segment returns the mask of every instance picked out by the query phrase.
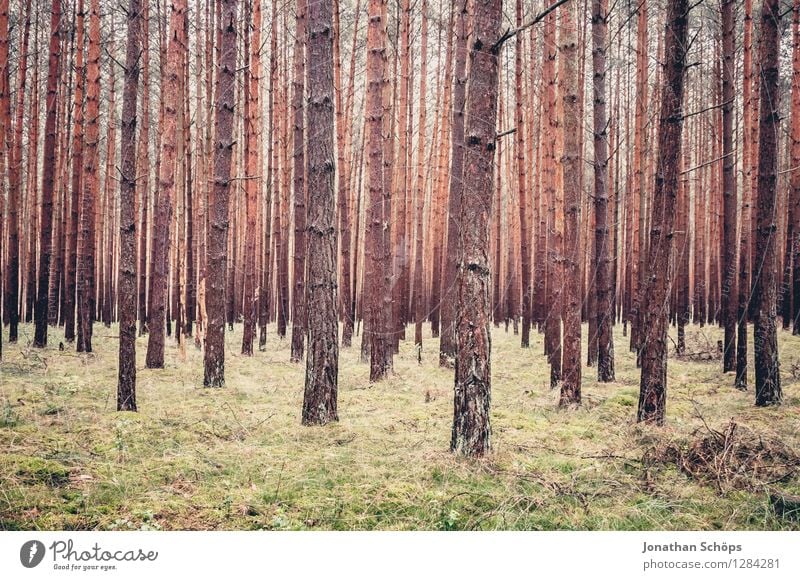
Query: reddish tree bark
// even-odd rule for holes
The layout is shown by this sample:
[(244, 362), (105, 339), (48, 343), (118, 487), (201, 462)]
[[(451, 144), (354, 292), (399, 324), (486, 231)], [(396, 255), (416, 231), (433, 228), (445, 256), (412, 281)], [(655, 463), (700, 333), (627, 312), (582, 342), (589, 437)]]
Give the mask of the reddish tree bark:
[[(32, 96), (29, 103), (28, 118), (31, 124), (31, 129), (28, 142), (29, 152), (27, 162), (26, 196), (27, 214), (31, 226), (28, 230), (26, 260), (26, 275), (24, 281), (25, 290), (24, 305), (24, 315), (25, 322), (31, 322), (33, 318), (34, 305), (36, 293), (36, 250), (39, 231), (38, 178), (37, 166), (39, 155), (40, 116), (39, 111), (40, 107), (39, 90), (31, 90)], [(37, 17), (34, 21), (34, 33), (33, 54), (39, 54), (39, 21)], [(33, 59), (34, 64), (33, 68), (32, 87), (39, 87), (39, 72), (38, 59)]]
[(793, 286), (791, 292), (793, 297), (792, 304), (792, 334), (800, 334), (800, 0), (794, 0), (793, 33), (793, 58), (791, 124), (791, 149), (789, 167), (793, 169), (790, 178), (790, 201), (794, 214), (794, 234), (792, 242), (792, 274)]
[(337, 264), (337, 239), (335, 212), (334, 163), (334, 104), (332, 7), (330, 2), (309, 2), (308, 62), (315, 64), (309, 71), (308, 154), (308, 179), (309, 203), (308, 226), (308, 283), (306, 287), (306, 302), (308, 306), (308, 350), (302, 421), (306, 424), (323, 424), (337, 420), (338, 359)]
[(84, 27), (85, 17), (83, 0), (79, 0), (76, 10), (76, 41), (75, 72), (76, 76), (74, 94), (74, 120), (72, 138), (72, 147), (73, 153), (71, 183), (70, 224), (66, 273), (65, 328), (65, 341), (70, 342), (75, 341), (75, 321), (77, 277), (78, 243), (82, 181), (84, 124), (83, 107), (84, 88), (86, 80), (83, 54), (84, 50)]
[(138, 299), (139, 335), (146, 333), (148, 312), (147, 307), (147, 261), (150, 226), (149, 216), (150, 210), (150, 161), (149, 157), (150, 125), (149, 27), (149, 15), (148, 2), (143, 2), (142, 7), (141, 43), (142, 117), (137, 158), (137, 196), (138, 202), (141, 207), (141, 225), (139, 229)]
[(455, 357), (456, 280), (458, 257), (458, 241), (461, 228), (461, 197), (464, 185), (463, 179), (464, 167), (464, 114), (467, 84), (467, 0), (453, 0), (453, 9), (455, 13), (455, 34), (456, 34), (453, 94), (453, 121), (451, 125), (450, 181), (448, 188), (447, 213), (447, 254), (444, 261), (444, 277), (442, 285), (441, 329), (439, 336), (439, 366), (451, 365)]
[(378, 381), (388, 376), (392, 372), (393, 360), (389, 331), (391, 304), (391, 264), (386, 262), (390, 250), (389, 245), (387, 217), (384, 213), (386, 198), (392, 195), (385, 188), (384, 167), (383, 132), (384, 101), (383, 93), (386, 82), (386, 32), (383, 14), (385, 0), (369, 0), (368, 9), (366, 123), (368, 160), (368, 184), (369, 200), (367, 214), (367, 228), (365, 260), (365, 280), (369, 280), (367, 301), (368, 325), (370, 348), (370, 381)]
[[(260, 82), (261, 68), (260, 61), (262, 12), (260, 0), (252, 0), (252, 36), (250, 40), (250, 64), (246, 80), (249, 84), (248, 99), (248, 115), (246, 119), (247, 136), (246, 183), (247, 207), (247, 245), (245, 260), (244, 329), (242, 347), (242, 354), (253, 355), (253, 341), (256, 331), (256, 320), (258, 301), (256, 293), (256, 243), (259, 235), (256, 227), (261, 188), (259, 164), (260, 91)], [(265, 289), (261, 287), (258, 293), (264, 293)]]
[(474, 38), (471, 45), (466, 106), (464, 185), (460, 216), (462, 226), (459, 246), (458, 301), (456, 324), (456, 344), (454, 416), (450, 451), (470, 456), (482, 456), (490, 451), (491, 346), (489, 296), (491, 277), (488, 233), (491, 216), (494, 179), (493, 165), (495, 148), (498, 89), (498, 54), (502, 9), (502, 0), (488, 0), (474, 5), (473, 30)]
[(580, 175), (582, 168), (580, 137), (580, 105), (578, 99), (578, 2), (573, 1), (561, 8), (561, 26), (559, 56), (560, 69), (559, 74), (562, 87), (564, 130), (564, 151), (561, 164), (564, 201), (564, 222), (563, 317), (564, 329), (562, 369), (563, 373), (559, 406), (581, 404), (581, 270), (580, 265), (581, 239), (578, 213), (580, 208)]
[(642, 325), (640, 393), (637, 420), (663, 425), (665, 419), (667, 378), (667, 330), (672, 268), (670, 264), (679, 173), (683, 116), (682, 110), (688, 22), (688, 0), (670, 0), (667, 6), (665, 33), (665, 52), (658, 134), (658, 155), (653, 199), (653, 213), (647, 262), (648, 270), (642, 294), (648, 297)]
[(15, 115), (15, 122), (12, 133), (11, 116), (10, 73), (8, 63), (8, 1), (4, 0), (0, 9), (0, 16), (4, 21), (0, 26), (4, 30), (0, 35), (4, 36), (0, 43), (0, 61), (2, 69), (0, 73), (0, 81), (3, 85), (2, 111), (5, 142), (0, 141), (0, 145), (7, 145), (8, 189), (8, 255), (4, 319), (7, 317), (9, 325), (9, 343), (15, 343), (18, 338), (19, 310), (20, 254), (22, 249), (19, 237), (21, 190), (20, 168), (22, 160), (23, 117), (30, 27), (31, 0), (25, 2), (24, 25), (19, 60)]
[(613, 217), (609, 219), (608, 192), (608, 119), (606, 104), (606, 49), (608, 25), (608, 0), (592, 0), (593, 113), (594, 133), (594, 185), (595, 243), (594, 266), (596, 275), (595, 288), (597, 299), (597, 308), (598, 382), (611, 382), (615, 381), (614, 356), (614, 348), (612, 326), (614, 319), (613, 291), (612, 280), (612, 242), (609, 230), (609, 223), (615, 223)]
[[(524, 35), (517, 33), (516, 38), (515, 63), (515, 149), (518, 193), (519, 199), (519, 214), (521, 241), (520, 245), (521, 267), (522, 301), (522, 322), (521, 347), (528, 348), (530, 344), (531, 307), (531, 234), (529, 200), (529, 193), (527, 189), (526, 164), (524, 151), (526, 134), (523, 112), (524, 108), (523, 97), (523, 69)], [(516, 0), (516, 27), (521, 26), (523, 17), (523, 0)], [(533, 135), (528, 135), (528, 139), (533, 139)]]
[(306, 18), (307, 4), (306, 0), (297, 0), (296, 24), (294, 50), (294, 73), (292, 86), (293, 134), (293, 184), (292, 191), (294, 206), (294, 236), (292, 314), (293, 324), (292, 328), (290, 361), (299, 363), (303, 358), (306, 327), (305, 323), (306, 313), (305, 305), (306, 233), (306, 199), (304, 123), (305, 102)]
[(119, 302), (120, 330), (117, 411), (136, 411), (136, 326), (137, 274), (135, 197), (136, 193), (136, 158), (137, 94), (139, 79), (139, 72), (142, 12), (140, 0), (129, 0), (127, 15), (128, 30), (121, 125), (120, 222)]
[[(6, 190), (4, 177), (7, 167), (13, 164), (13, 160), (9, 159), (9, 151), (11, 128), (9, 53), (9, 32), (8, 28), (9, 12), (9, 5), (8, 0), (0, 0), (0, 268), (4, 262), (5, 222), (5, 204)], [(6, 298), (10, 294), (6, 277), (0, 276), (0, 303), (3, 316), (0, 319), (0, 357), (2, 353), (2, 327), (9, 318), (8, 313), (10, 306)]]
[(39, 226), (39, 262), (37, 296), (34, 314), (35, 322), (35, 330), (33, 346), (43, 348), (47, 345), (50, 272), (50, 263), (52, 247), (52, 220), (55, 173), (57, 127), (56, 129), (57, 95), (60, 72), (61, 48), (61, 0), (53, 0), (51, 10), (51, 34), (49, 47), (44, 152), (44, 163), (42, 177), (42, 199), (41, 220)]
[(146, 359), (146, 368), (164, 368), (164, 346), (167, 317), (170, 229), (175, 198), (175, 185), (177, 169), (176, 149), (177, 143), (177, 110), (181, 100), (180, 81), (183, 65), (183, 54), (186, 49), (185, 20), (186, 0), (173, 0), (170, 6), (169, 44), (167, 48), (166, 63), (162, 79), (163, 123), (160, 127), (161, 145), (158, 178), (159, 186), (154, 213), (154, 228), (151, 275), (152, 284), (148, 326), (148, 343)]
[(424, 251), (423, 215), (426, 193), (424, 171), (427, 167), (425, 160), (425, 153), (427, 110), (427, 81), (428, 7), (427, 0), (422, 0), (420, 69), (418, 135), (415, 194), (415, 213), (416, 217), (415, 238), (414, 295), (415, 345), (419, 352), (422, 348), (422, 326), (425, 315), (425, 298), (423, 277)]
[(634, 255), (631, 265), (631, 285), (630, 290), (632, 299), (630, 347), (631, 351), (637, 352), (637, 367), (640, 361), (638, 354), (641, 348), (641, 325), (642, 313), (646, 307), (647, 296), (644, 292), (646, 242), (645, 234), (647, 210), (646, 205), (647, 196), (646, 191), (647, 183), (646, 172), (648, 149), (647, 136), (648, 79), (648, 22), (647, 1), (643, 0), (638, 6), (636, 64), (636, 96), (634, 142), (634, 177), (635, 195), (633, 211), (634, 230), (632, 244)]
[[(333, 44), (337, 157), (338, 226), (341, 251), (339, 295), (339, 311), (343, 318), (342, 348), (351, 346), (354, 322), (351, 311), (352, 295), (351, 289), (352, 279), (350, 243), (351, 243), (350, 208), (349, 200), (350, 190), (350, 167), (349, 160), (352, 138), (352, 130), (342, 97), (341, 29), (339, 0), (334, 0), (333, 9)], [(360, 0), (357, 0), (355, 12), (354, 41), (358, 36), (357, 32), (360, 13)], [(348, 101), (353, 90), (355, 66), (351, 63), (348, 91)], [(351, 58), (355, 58), (356, 51), (354, 50)]]
[(223, 387), (225, 382), (224, 368), (225, 278), (227, 267), (228, 210), (231, 181), (231, 167), (234, 142), (233, 132), (234, 122), (236, 58), (237, 46), (237, 0), (222, 0), (222, 11), (221, 20), (222, 38), (218, 55), (218, 77), (215, 98), (214, 152), (213, 185), (209, 201), (210, 223), (208, 242), (207, 302), (208, 322), (204, 363), (204, 387)]
[(550, 379), (550, 388), (556, 388), (562, 379), (561, 326), (562, 301), (561, 292), (561, 233), (557, 223), (558, 208), (556, 174), (556, 143), (560, 130), (558, 123), (555, 64), (557, 56), (555, 14), (551, 13), (545, 20), (544, 31), (544, 45), (543, 82), (545, 86), (543, 118), (547, 120), (547, 131), (543, 130), (544, 145), (543, 158), (543, 187), (548, 213), (546, 224), (547, 234), (546, 245), (547, 249), (546, 296), (545, 336), (544, 347), (551, 368)]
[(724, 328), (724, 343), (723, 372), (735, 371), (736, 366), (736, 326), (738, 305), (736, 279), (736, 247), (737, 201), (733, 131), (735, 96), (734, 80), (735, 74), (735, 21), (733, 0), (722, 0), (722, 72), (723, 176), (722, 190), (724, 210), (723, 237), (724, 260), (723, 266), (722, 301)]
[(780, 101), (779, 82), (779, 54), (781, 9), (779, 0), (764, 0), (762, 7), (760, 52), (759, 57), (761, 99), (759, 125), (757, 221), (756, 240), (756, 254), (760, 266), (754, 273), (753, 301), (755, 306), (754, 337), (756, 406), (765, 406), (781, 404), (782, 396), (777, 346), (776, 317), (776, 283), (777, 249), (776, 203), (777, 189), (778, 137)]

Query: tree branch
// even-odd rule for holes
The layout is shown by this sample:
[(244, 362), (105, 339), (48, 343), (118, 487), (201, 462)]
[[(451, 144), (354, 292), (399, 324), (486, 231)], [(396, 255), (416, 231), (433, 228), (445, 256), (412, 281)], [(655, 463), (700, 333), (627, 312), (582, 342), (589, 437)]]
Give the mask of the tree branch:
[(506, 41), (512, 38), (521, 32), (533, 26), (542, 20), (559, 7), (570, 0), (558, 0), (541, 12), (532, 19), (515, 29), (507, 29), (492, 47), (491, 52), (496, 53)]

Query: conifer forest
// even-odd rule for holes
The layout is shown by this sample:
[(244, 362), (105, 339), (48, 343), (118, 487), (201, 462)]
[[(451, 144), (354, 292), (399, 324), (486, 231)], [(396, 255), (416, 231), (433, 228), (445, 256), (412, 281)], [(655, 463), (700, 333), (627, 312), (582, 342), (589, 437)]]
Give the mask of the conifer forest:
[(0, 530), (320, 529), (325, 530), (800, 530), (800, 0), (0, 0)]

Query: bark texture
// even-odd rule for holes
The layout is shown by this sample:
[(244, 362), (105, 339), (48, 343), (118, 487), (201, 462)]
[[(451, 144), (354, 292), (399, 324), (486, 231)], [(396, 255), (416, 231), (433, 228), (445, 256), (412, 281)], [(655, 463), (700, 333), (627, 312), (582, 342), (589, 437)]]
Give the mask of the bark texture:
[(158, 185), (154, 215), (151, 278), (152, 285), (149, 312), (146, 368), (164, 368), (164, 346), (167, 318), (170, 235), (170, 228), (175, 200), (177, 164), (176, 150), (177, 144), (177, 111), (182, 101), (180, 79), (186, 47), (185, 14), (187, 0), (173, 0), (170, 6), (169, 42), (166, 55), (166, 66), (162, 79), (163, 123), (160, 127), (161, 139), (161, 152), (159, 160)]
[[(42, 177), (42, 185), (41, 220), (39, 226), (39, 263), (37, 293), (34, 314), (35, 329), (33, 346), (43, 348), (47, 345), (48, 333), (48, 326), (50, 271), (53, 229), (53, 201), (55, 181), (56, 148), (57, 132), (56, 125), (57, 97), (60, 73), (61, 47), (61, 0), (53, 0), (51, 11), (51, 33), (49, 47), (44, 150), (44, 163)], [(5, 143), (0, 144), (5, 148)]]
[(121, 131), (120, 217), (119, 305), (120, 333), (117, 400), (117, 411), (136, 411), (136, 329), (137, 273), (135, 201), (136, 191), (136, 163), (137, 93), (138, 89), (142, 14), (140, 0), (130, 0), (127, 14), (128, 24)]
[(502, 0), (489, 0), (475, 5), (467, 91), (464, 172), (464, 186), (461, 205), (460, 220), (462, 225), (459, 246), (458, 294), (457, 299), (454, 410), (451, 444), (451, 451), (468, 456), (483, 456), (491, 450), (490, 408), (491, 392), (491, 364), (490, 295), (491, 273), (489, 263), (489, 228), (493, 203), (494, 177), (493, 167), (496, 144), (496, 127), (499, 61), (496, 44), (500, 36)]
[(759, 126), (756, 250), (757, 268), (753, 270), (754, 282), (753, 296), (754, 308), (754, 341), (756, 406), (766, 406), (780, 404), (782, 399), (777, 343), (776, 277), (778, 233), (776, 206), (777, 188), (778, 138), (780, 102), (779, 79), (779, 54), (781, 9), (779, 0), (764, 0), (762, 7), (759, 63), (761, 96)]
[(671, 256), (679, 174), (683, 117), (682, 109), (688, 22), (688, 0), (670, 0), (667, 7), (665, 32), (663, 81), (658, 131), (658, 155), (652, 204), (653, 209), (644, 293), (648, 298), (641, 328), (641, 378), (637, 420), (661, 425), (665, 422), (667, 379), (667, 334), (671, 276)]
[(204, 359), (204, 387), (223, 387), (225, 383), (224, 367), (225, 359), (224, 343), (225, 321), (225, 288), (227, 265), (227, 245), (229, 218), (228, 214), (231, 183), (231, 169), (234, 141), (235, 80), (237, 49), (237, 0), (222, 0), (221, 27), (222, 35), (218, 59), (218, 78), (215, 97), (213, 184), (209, 201), (208, 263), (206, 297), (208, 321)]
[(368, 294), (365, 298), (369, 320), (364, 332), (369, 332), (370, 370), (370, 381), (379, 381), (392, 373), (393, 357), (390, 339), (391, 287), (391, 265), (388, 259), (390, 245), (388, 217), (384, 212), (386, 197), (392, 194), (385, 189), (383, 140), (384, 110), (383, 92), (386, 82), (386, 34), (384, 18), (384, 0), (369, 0), (368, 7), (366, 124), (368, 165), (367, 186), (368, 190), (367, 229), (365, 252), (365, 277)]
[(564, 220), (563, 319), (564, 329), (562, 369), (563, 373), (559, 406), (565, 406), (581, 404), (581, 269), (580, 265), (581, 247), (581, 235), (579, 223), (579, 214), (581, 192), (580, 175), (582, 168), (580, 137), (580, 106), (578, 98), (578, 2), (573, 1), (561, 7), (560, 78), (562, 86), (564, 129), (564, 151), (562, 159), (562, 178), (564, 201)]
[(337, 420), (338, 364), (337, 241), (334, 178), (334, 100), (332, 6), (330, 2), (309, 2), (308, 61), (315, 64), (310, 70), (308, 124), (309, 128), (308, 155), (308, 282), (306, 286), (306, 302), (308, 306), (308, 345), (302, 422), (306, 424), (323, 424)]
[(606, 104), (606, 49), (608, 26), (608, 0), (592, 0), (592, 34), (594, 145), (595, 271), (596, 275), (595, 286), (597, 298), (597, 333), (598, 355), (597, 373), (599, 382), (611, 382), (615, 381), (614, 362), (614, 347), (612, 325), (614, 320), (612, 242), (610, 234), (610, 224), (614, 223), (613, 216), (609, 217), (608, 168), (608, 116)]

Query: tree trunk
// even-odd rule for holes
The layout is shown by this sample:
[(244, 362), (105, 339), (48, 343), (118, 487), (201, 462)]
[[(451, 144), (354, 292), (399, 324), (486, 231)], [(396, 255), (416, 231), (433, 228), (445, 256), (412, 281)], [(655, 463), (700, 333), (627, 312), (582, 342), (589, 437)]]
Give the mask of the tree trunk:
[(386, 35), (383, 5), (385, 0), (369, 0), (368, 9), (367, 70), (366, 122), (368, 156), (368, 180), (369, 202), (367, 214), (366, 261), (365, 280), (369, 280), (367, 301), (370, 349), (370, 381), (378, 381), (391, 374), (393, 359), (389, 331), (391, 295), (390, 279), (391, 266), (385, 263), (389, 243), (385, 231), (388, 226), (384, 213), (385, 199), (390, 192), (385, 191), (384, 169), (383, 133), (384, 113), (383, 92), (386, 82)]
[[(38, 159), (40, 126), (39, 103), (39, 90), (31, 90), (32, 96), (29, 103), (28, 118), (31, 124), (31, 129), (28, 141), (29, 152), (27, 162), (26, 197), (27, 213), (30, 224), (27, 240), (25, 288), (25, 322), (32, 322), (36, 290), (36, 249), (39, 230), (39, 217), (37, 169)], [(35, 18), (33, 54), (39, 54), (39, 19)], [(33, 70), (32, 87), (39, 87), (39, 72), (38, 59), (33, 59), (34, 65)]]
[[(260, 0), (251, 0), (252, 8), (252, 37), (250, 41), (250, 64), (246, 80), (249, 84), (248, 99), (248, 115), (246, 120), (247, 156), (246, 163), (247, 229), (245, 267), (244, 324), (242, 354), (252, 356), (253, 352), (253, 342), (256, 332), (256, 319), (258, 311), (258, 297), (256, 293), (256, 244), (259, 234), (256, 227), (261, 188), (259, 164), (260, 141), (259, 137), (260, 117), (260, 83), (261, 67), (260, 63), (262, 11)], [(262, 293), (266, 290), (261, 287), (258, 293)]]
[(551, 368), (550, 379), (550, 387), (555, 388), (559, 386), (562, 376), (561, 336), (561, 315), (562, 311), (560, 237), (561, 233), (556, 220), (558, 212), (556, 173), (556, 144), (559, 134), (556, 87), (556, 75), (555, 68), (557, 55), (555, 14), (551, 13), (545, 20), (544, 33), (544, 46), (543, 81), (545, 88), (543, 118), (548, 120), (548, 131), (543, 131), (545, 141), (543, 167), (544, 190), (547, 208), (547, 264), (545, 338), (545, 351)]
[(496, 133), (499, 58), (495, 45), (499, 38), (502, 14), (502, 0), (492, 0), (475, 4), (466, 107), (467, 122), (465, 134), (464, 181), (460, 217), (462, 227), (459, 246), (458, 303), (456, 321), (456, 344), (454, 416), (450, 451), (469, 456), (482, 456), (490, 451), (491, 345), (489, 299), (491, 272), (489, 264), (489, 226), (491, 217), (494, 175), (493, 168)]
[(83, 55), (84, 49), (84, 25), (85, 17), (83, 0), (79, 0), (76, 10), (76, 43), (75, 72), (76, 76), (74, 94), (74, 115), (72, 152), (73, 153), (71, 183), (70, 224), (69, 228), (66, 275), (65, 326), (65, 341), (70, 342), (75, 341), (75, 321), (77, 278), (78, 239), (80, 215), (79, 206), (81, 198), (83, 159), (83, 128), (84, 124), (83, 109), (83, 100), (85, 81), (85, 71)]
[(304, 349), (306, 311), (305, 307), (306, 231), (306, 200), (304, 124), (305, 100), (306, 20), (307, 0), (297, 0), (296, 27), (294, 49), (294, 68), (292, 105), (293, 113), (293, 170), (294, 234), (293, 292), (292, 296), (293, 318), (290, 361), (295, 362), (302, 361)]
[(424, 171), (427, 167), (425, 160), (426, 125), (427, 109), (427, 67), (428, 7), (427, 0), (422, 0), (420, 69), (418, 134), (417, 157), (417, 169), (415, 193), (416, 213), (415, 242), (414, 293), (415, 346), (420, 353), (422, 346), (422, 324), (426, 315), (423, 268), (425, 262), (423, 258), (424, 249), (423, 222), (423, 214), (426, 195)]
[(753, 185), (751, 174), (755, 144), (752, 140), (754, 120), (752, 114), (752, 88), (753, 84), (752, 73), (752, 0), (745, 0), (744, 5), (743, 68), (742, 94), (743, 110), (743, 128), (742, 151), (743, 181), (739, 272), (737, 347), (735, 388), (742, 390), (747, 390), (748, 354), (747, 324), (750, 310), (751, 290), (752, 219)]
[[(11, 122), (10, 94), (9, 31), (9, 0), (0, 0), (0, 270), (2, 270), (4, 262), (5, 222), (5, 201), (6, 191), (4, 174), (7, 168), (13, 164), (13, 159), (11, 159), (9, 146), (11, 142), (10, 135), (12, 131)], [(2, 355), (2, 342), (3, 326), (10, 317), (8, 316), (10, 308), (7, 298), (10, 293), (6, 277), (0, 275), (0, 310), (3, 314), (0, 318), (0, 359)], [(9, 210), (9, 222), (12, 214)], [(18, 248), (13, 248), (15, 254)]]
[[(452, 365), (455, 355), (455, 340), (456, 284), (459, 244), (461, 201), (463, 185), (464, 133), (464, 114), (466, 94), (467, 26), (467, 0), (453, 0), (452, 8), (455, 13), (455, 48), (454, 79), (452, 103), (451, 150), (448, 196), (447, 242), (443, 281), (440, 332), (440, 366)], [(451, 90), (451, 86), (444, 89)]]
[[(337, 156), (337, 181), (339, 241), (341, 248), (339, 299), (339, 310), (343, 319), (342, 347), (350, 347), (352, 341), (353, 321), (350, 315), (351, 291), (350, 226), (349, 183), (350, 166), (348, 162), (349, 144), (352, 137), (352, 129), (345, 114), (344, 103), (342, 97), (342, 82), (340, 6), (339, 0), (333, 0), (333, 43), (335, 106)], [(356, 7), (354, 37), (357, 37), (357, 25), (360, 14), (360, 0), (358, 0)], [(351, 79), (354, 71), (351, 67)]]
[(608, 190), (608, 118), (606, 106), (606, 50), (608, 23), (608, 0), (592, 0), (592, 32), (593, 48), (592, 52), (593, 68), (594, 177), (595, 243), (595, 287), (597, 302), (598, 382), (611, 382), (615, 381), (614, 356), (614, 348), (612, 328), (614, 316), (612, 277), (612, 243), (609, 230), (609, 223), (614, 223), (614, 219), (609, 219)]
[(794, 236), (792, 242), (792, 280), (793, 285), (791, 291), (793, 297), (792, 304), (792, 334), (800, 334), (800, 0), (794, 0), (793, 32), (793, 64), (792, 87), (791, 126), (791, 149), (789, 167), (793, 169), (790, 178), (790, 201), (794, 214)]
[(161, 136), (161, 153), (159, 163), (159, 187), (154, 214), (154, 230), (152, 254), (153, 265), (151, 269), (152, 293), (149, 311), (148, 331), (149, 335), (146, 359), (146, 368), (164, 368), (164, 346), (167, 314), (170, 232), (175, 196), (175, 176), (177, 172), (176, 148), (177, 142), (177, 109), (182, 98), (180, 83), (183, 65), (183, 54), (186, 49), (185, 20), (186, 0), (174, 0), (171, 5), (169, 45), (167, 49), (166, 64), (162, 78), (162, 88), (163, 124), (159, 129)]
[(123, 94), (123, 104), (121, 130), (120, 221), (119, 306), (120, 330), (117, 411), (136, 411), (136, 327), (137, 273), (135, 201), (136, 191), (136, 158), (137, 92), (138, 88), (142, 14), (140, 0), (129, 0), (127, 15), (128, 23), (128, 33)]
[(764, 0), (762, 8), (762, 23), (759, 60), (761, 96), (759, 128), (756, 253), (761, 267), (754, 271), (754, 280), (753, 300), (755, 304), (754, 341), (756, 385), (756, 406), (780, 405), (782, 397), (777, 346), (776, 324), (776, 295), (777, 239), (776, 210), (779, 112), (780, 106), (779, 77), (779, 30), (781, 11), (779, 0)]
[(723, 372), (735, 371), (736, 366), (736, 324), (737, 320), (736, 249), (737, 200), (733, 135), (733, 128), (735, 100), (734, 88), (735, 66), (735, 21), (733, 0), (722, 0), (723, 54), (722, 66), (723, 166), (723, 198), (724, 212), (723, 235), (724, 260), (722, 293), (724, 329), (724, 345)]
[(237, 0), (222, 0), (222, 12), (220, 26), (222, 30), (222, 38), (218, 55), (218, 77), (215, 97), (213, 186), (209, 200), (210, 224), (208, 240), (207, 302), (208, 322), (204, 363), (204, 387), (223, 387), (225, 383), (224, 366), (225, 287), (227, 262), (228, 213), (231, 182), (231, 169), (234, 138), (235, 79), (237, 50)]
[(139, 335), (143, 335), (147, 329), (147, 319), (148, 315), (147, 304), (147, 271), (148, 241), (150, 229), (149, 215), (150, 211), (150, 160), (149, 156), (150, 114), (149, 42), (149, 15), (148, 2), (143, 2), (142, 7), (141, 74), (142, 78), (142, 122), (138, 146), (137, 163), (137, 195), (141, 209), (141, 226), (139, 230), (138, 300)]
[(313, 66), (309, 71), (308, 152), (308, 185), (309, 197), (308, 230), (308, 282), (306, 289), (306, 303), (314, 306), (308, 310), (308, 342), (307, 363), (302, 424), (323, 424), (337, 420), (338, 349), (337, 264), (337, 243), (334, 177), (334, 98), (332, 8), (331, 3), (310, 2), (309, 9), (308, 57)]
[(43, 348), (47, 345), (48, 323), (48, 295), (50, 280), (50, 264), (52, 245), (52, 222), (56, 144), (57, 131), (56, 122), (57, 96), (60, 72), (61, 46), (61, 0), (53, 0), (51, 11), (51, 33), (49, 49), (44, 150), (44, 161), (42, 177), (42, 199), (41, 220), (39, 224), (39, 263), (37, 297), (34, 314), (35, 320), (35, 332), (33, 346)]
[[(8, 316), (9, 328), (9, 343), (16, 343), (18, 336), (20, 297), (19, 287), (20, 277), (20, 256), (22, 249), (19, 237), (21, 190), (20, 168), (22, 160), (23, 119), (28, 52), (31, 17), (31, 1), (27, 0), (25, 4), (24, 26), (19, 61), (14, 130), (12, 135), (10, 121), (10, 88), (9, 65), (3, 65), (2, 82), (6, 84), (3, 105), (4, 125), (6, 143), (11, 147), (7, 158), (8, 174), (8, 258), (4, 317)], [(5, 47), (1, 50), (5, 53), (5, 59), (0, 58), (0, 62), (8, 63), (8, 1), (4, 0), (1, 10), (4, 14), (5, 21), (4, 28)]]
[(641, 349), (642, 313), (646, 307), (647, 296), (644, 292), (645, 242), (646, 202), (647, 126), (648, 88), (648, 25), (647, 0), (643, 0), (638, 6), (637, 37), (635, 128), (634, 143), (634, 169), (635, 193), (634, 206), (633, 259), (631, 263), (631, 286), (630, 290), (633, 302), (631, 310), (631, 333), (630, 350), (637, 353), (637, 367), (641, 361), (638, 354)]
[[(529, 193), (527, 189), (526, 166), (524, 151), (526, 137), (523, 112), (524, 108), (523, 97), (523, 68), (524, 34), (516, 34), (515, 67), (515, 148), (520, 227), (521, 241), (520, 245), (521, 267), (522, 301), (522, 323), (521, 346), (527, 349), (530, 345), (531, 307), (531, 247), (530, 240), (531, 236), (529, 198)], [(516, 0), (516, 27), (521, 26), (523, 17), (523, 0)], [(527, 135), (528, 139), (533, 139), (533, 135)]]
[(664, 49), (665, 53), (658, 135), (658, 155), (653, 199), (653, 213), (647, 262), (648, 268), (643, 294), (648, 297), (641, 328), (641, 381), (637, 420), (663, 426), (665, 418), (667, 378), (667, 336), (669, 301), (671, 282), (671, 253), (679, 174), (683, 113), (682, 109), (687, 36), (688, 0), (670, 0), (667, 7)]
[(564, 406), (581, 404), (581, 277), (580, 258), (581, 246), (579, 221), (580, 195), (580, 175), (583, 163), (580, 150), (580, 105), (578, 101), (578, 72), (577, 68), (578, 48), (578, 2), (573, 1), (561, 8), (561, 26), (559, 56), (560, 69), (559, 74), (562, 85), (564, 132), (564, 150), (561, 166), (563, 171), (564, 219), (564, 255), (563, 286), (564, 290), (563, 313), (564, 329), (561, 395), (559, 405)]

